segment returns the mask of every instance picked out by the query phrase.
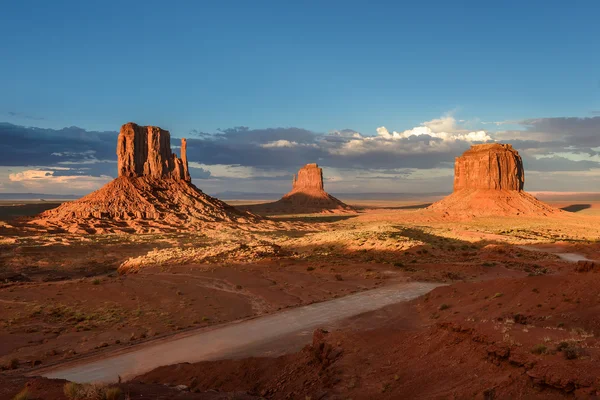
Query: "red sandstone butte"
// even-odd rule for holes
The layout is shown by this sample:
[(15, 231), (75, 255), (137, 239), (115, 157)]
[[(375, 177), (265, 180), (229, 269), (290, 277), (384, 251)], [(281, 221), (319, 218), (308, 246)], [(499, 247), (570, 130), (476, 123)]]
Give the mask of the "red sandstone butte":
[(276, 202), (246, 206), (242, 208), (252, 212), (265, 215), (286, 214), (325, 213), (350, 212), (355, 212), (353, 208), (349, 206), (327, 193), (324, 189), (322, 169), (315, 163), (307, 164), (298, 171), (298, 174), (293, 176), (292, 185), (292, 190)]
[(517, 151), (509, 144), (482, 144), (480, 145), (474, 145), (461, 156), (456, 158), (455, 165), (454, 191), (469, 189), (523, 190), (524, 186), (524, 172), (522, 160)]
[(135, 177), (147, 176), (158, 179), (168, 177), (184, 180), (191, 181), (188, 168), (186, 151), (187, 147), (186, 139), (182, 139), (181, 152), (181, 159), (171, 152), (169, 131), (153, 126), (140, 126), (131, 122), (122, 126), (119, 134), (117, 147), (118, 165), (118, 176)]
[(118, 177), (98, 190), (72, 202), (63, 203), (60, 207), (45, 212), (34, 218), (30, 223), (49, 230), (64, 231), (75, 233), (107, 233), (124, 231), (147, 232), (214, 228), (218, 228), (220, 223), (228, 223), (235, 226), (239, 223), (251, 222), (256, 223), (261, 219), (251, 214), (242, 212), (219, 200), (205, 194), (192, 184), (188, 168), (186, 139), (181, 140), (181, 159), (171, 151), (169, 131), (153, 126), (140, 126), (134, 123), (128, 123), (122, 126), (117, 140)]
[(456, 158), (455, 163), (454, 192), (449, 196), (431, 205), (428, 209), (441, 212), (448, 216), (452, 215), (461, 217), (526, 215), (543, 216), (560, 212), (532, 196), (524, 191), (524, 169), (521, 157), (515, 149), (509, 144), (494, 143), (473, 145), (461, 156)]
[(310, 163), (312, 164), (307, 164), (299, 170), (298, 174), (293, 176), (293, 190), (302, 191), (309, 191), (313, 190), (322, 191), (324, 190), (322, 169), (318, 167), (317, 163)]

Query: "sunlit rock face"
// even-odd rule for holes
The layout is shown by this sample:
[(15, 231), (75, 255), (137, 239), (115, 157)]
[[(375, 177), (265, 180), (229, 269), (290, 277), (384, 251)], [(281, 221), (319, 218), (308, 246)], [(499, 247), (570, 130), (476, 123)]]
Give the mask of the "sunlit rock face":
[(117, 145), (118, 167), (118, 177), (148, 177), (157, 179), (168, 178), (191, 181), (189, 173), (186, 153), (187, 149), (186, 139), (182, 139), (181, 152), (181, 159), (176, 154), (172, 153), (170, 145), (170, 132), (154, 126), (140, 126), (134, 123), (127, 123), (121, 127)]
[(318, 167), (317, 163), (310, 163), (312, 164), (307, 164), (299, 170), (298, 174), (293, 176), (293, 190), (324, 190), (322, 169)]
[(456, 192), (461, 190), (470, 189), (513, 190), (520, 191), (524, 189), (524, 171), (521, 157), (515, 149), (509, 144), (496, 144), (484, 144), (474, 145), (461, 156), (456, 158), (455, 165), (454, 190)]
[(522, 160), (518, 153), (511, 145), (494, 143), (474, 145), (461, 156), (456, 158), (455, 166), (454, 189), (452, 194), (428, 207), (429, 210), (441, 213), (443, 217), (458, 218), (512, 216), (547, 216), (562, 212), (538, 200), (533, 196), (524, 191), (524, 170)]

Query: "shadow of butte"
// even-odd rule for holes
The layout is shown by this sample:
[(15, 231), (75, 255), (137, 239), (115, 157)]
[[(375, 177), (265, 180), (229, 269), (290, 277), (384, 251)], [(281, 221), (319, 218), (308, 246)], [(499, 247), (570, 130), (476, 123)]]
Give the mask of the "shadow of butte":
[(579, 212), (583, 210), (591, 208), (591, 204), (571, 204), (573, 205), (565, 206), (560, 209), (568, 212), (572, 212), (574, 213)]

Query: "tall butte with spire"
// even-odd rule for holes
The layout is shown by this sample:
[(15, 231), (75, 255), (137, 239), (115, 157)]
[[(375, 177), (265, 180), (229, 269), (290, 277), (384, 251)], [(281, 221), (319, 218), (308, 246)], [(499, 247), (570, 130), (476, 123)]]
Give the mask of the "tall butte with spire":
[(307, 164), (298, 171), (297, 175), (293, 175), (292, 182), (292, 190), (276, 202), (246, 206), (245, 209), (262, 214), (286, 214), (319, 213), (355, 212), (354, 209), (328, 193), (324, 190), (323, 175), (322, 169), (315, 163)]
[(451, 195), (431, 205), (429, 209), (442, 212), (447, 215), (470, 216), (538, 215), (543, 216), (560, 212), (524, 191), (525, 177), (522, 159), (518, 152), (509, 144), (492, 143), (474, 145), (461, 156), (455, 159), (454, 190)]
[(207, 195), (191, 183), (187, 157), (187, 139), (181, 139), (181, 158), (171, 151), (171, 139), (169, 131), (153, 126), (141, 126), (131, 122), (122, 126), (117, 141), (118, 177), (98, 190), (76, 201), (65, 203), (56, 208), (43, 213), (29, 223), (57, 230), (84, 233), (99, 233), (121, 231), (144, 232), (201, 228), (213, 223), (257, 221), (258, 217), (238, 210), (217, 199)]
[(181, 139), (181, 159), (176, 154), (172, 153), (170, 145), (170, 132), (154, 126), (140, 126), (134, 123), (128, 123), (122, 126), (118, 139), (117, 149), (118, 163), (118, 177), (140, 177), (144, 176), (156, 179), (171, 178), (191, 182), (187, 159), (187, 142), (185, 138)]

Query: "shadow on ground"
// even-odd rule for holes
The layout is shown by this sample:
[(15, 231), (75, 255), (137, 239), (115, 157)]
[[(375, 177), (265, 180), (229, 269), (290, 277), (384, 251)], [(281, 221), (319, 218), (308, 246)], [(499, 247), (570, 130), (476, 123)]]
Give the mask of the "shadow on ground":
[(41, 203), (28, 204), (6, 205), (0, 205), (0, 220), (7, 221), (11, 221), (17, 218), (24, 217), (29, 217), (34, 216), (43, 212), (47, 210), (55, 208), (59, 206), (63, 202), (45, 202)]
[(591, 204), (574, 204), (567, 206), (560, 209), (568, 212), (572, 212), (574, 213), (579, 212), (583, 210), (591, 208)]

